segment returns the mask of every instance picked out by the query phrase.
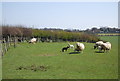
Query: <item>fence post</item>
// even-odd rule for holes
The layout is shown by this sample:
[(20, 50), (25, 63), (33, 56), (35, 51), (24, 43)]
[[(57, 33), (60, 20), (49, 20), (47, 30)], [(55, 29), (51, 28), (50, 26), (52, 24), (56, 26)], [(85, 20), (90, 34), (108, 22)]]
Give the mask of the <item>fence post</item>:
[(2, 40), (0, 40), (0, 57), (1, 59), (4, 54), (3, 53), (3, 49)]
[(38, 42), (40, 42), (40, 37), (38, 37)]
[(10, 47), (10, 37), (8, 35), (8, 42), (7, 40), (8, 44), (8, 47)]
[(4, 44), (5, 54), (7, 51), (7, 47), (5, 37), (4, 39)]
[(16, 45), (18, 42), (18, 37), (16, 37), (16, 40), (15, 38), (16, 41)]
[(12, 39), (10, 34), (9, 42), (10, 40), (10, 47), (11, 45)]
[(23, 37), (21, 35), (20, 39), (22, 43), (23, 41)]
[(25, 36), (23, 39), (24, 43), (25, 41)]
[(16, 45), (16, 37), (14, 35), (14, 42), (13, 40), (14, 46), (15, 49)]

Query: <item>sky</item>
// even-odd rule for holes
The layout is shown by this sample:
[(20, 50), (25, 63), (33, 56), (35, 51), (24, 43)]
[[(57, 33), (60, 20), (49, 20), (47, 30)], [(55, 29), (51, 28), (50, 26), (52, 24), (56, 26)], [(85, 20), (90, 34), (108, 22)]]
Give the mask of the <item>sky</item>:
[(2, 24), (17, 25), (21, 25), (29, 27), (40, 28), (53, 28), (70, 29), (78, 29), (82, 30), (94, 27), (107, 26), (114, 27), (118, 27), (118, 3), (116, 2), (3, 2), (2, 5)]

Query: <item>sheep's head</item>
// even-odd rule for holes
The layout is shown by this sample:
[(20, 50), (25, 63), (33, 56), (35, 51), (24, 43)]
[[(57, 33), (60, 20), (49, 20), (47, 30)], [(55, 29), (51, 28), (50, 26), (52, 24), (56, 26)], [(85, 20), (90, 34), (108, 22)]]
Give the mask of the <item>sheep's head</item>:
[(96, 43), (94, 46), (94, 49), (98, 48), (97, 47)]

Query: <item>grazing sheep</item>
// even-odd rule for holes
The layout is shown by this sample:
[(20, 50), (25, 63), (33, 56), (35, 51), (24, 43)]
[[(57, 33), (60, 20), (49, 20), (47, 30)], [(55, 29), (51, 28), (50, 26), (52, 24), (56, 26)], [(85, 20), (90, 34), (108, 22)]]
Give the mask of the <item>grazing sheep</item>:
[(75, 49), (74, 48), (74, 45), (72, 45), (69, 43), (68, 42), (68, 47), (71, 48)]
[(107, 49), (111, 50), (111, 43), (110, 42), (106, 42), (107, 46)]
[(103, 41), (99, 41), (95, 43), (97, 44), (94, 45), (94, 49), (98, 48), (97, 49), (99, 48), (97, 47), (103, 44)]
[(34, 43), (38, 40), (35, 38), (33, 38), (28, 42), (31, 43), (36, 44)]
[(67, 51), (67, 50), (69, 47), (68, 46), (63, 48), (62, 47), (62, 52)]
[(100, 45), (104, 42), (103, 41), (100, 41), (96, 42), (96, 44)]
[(75, 48), (75, 51), (83, 51), (85, 48), (84, 44), (82, 43), (77, 42), (76, 45), (77, 48)]
[(99, 51), (105, 50), (104, 51), (104, 52), (108, 50), (111, 50), (111, 43), (109, 42), (105, 42), (107, 43), (104, 43), (99, 46), (98, 47)]

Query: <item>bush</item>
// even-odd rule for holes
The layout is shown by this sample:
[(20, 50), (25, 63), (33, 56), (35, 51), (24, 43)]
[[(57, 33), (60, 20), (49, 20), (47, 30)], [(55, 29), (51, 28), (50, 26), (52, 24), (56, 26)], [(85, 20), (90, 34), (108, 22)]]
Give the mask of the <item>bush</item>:
[(61, 41), (73, 41), (88, 42), (95, 42), (101, 39), (98, 38), (98, 37), (92, 34), (88, 34), (84, 32), (72, 32), (61, 30), (44, 30), (38, 29), (26, 28), (22, 26), (2, 26), (3, 36), (4, 37), (10, 36), (25, 37), (29, 37), (27, 38), (34, 37), (38, 37), (42, 39), (40, 40), (44, 42), (45, 41), (51, 40), (56, 42)]

